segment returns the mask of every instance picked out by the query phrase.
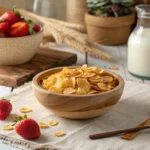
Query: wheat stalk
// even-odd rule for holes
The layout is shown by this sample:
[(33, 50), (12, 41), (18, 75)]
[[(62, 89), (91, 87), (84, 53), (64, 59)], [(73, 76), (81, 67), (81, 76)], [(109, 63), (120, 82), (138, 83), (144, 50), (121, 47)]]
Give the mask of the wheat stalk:
[(58, 24), (45, 20), (44, 18), (33, 13), (28, 12), (24, 10), (18, 10), (25, 15), (26, 15), (40, 21), (45, 25), (49, 26), (49, 30), (48, 28), (47, 32), (50, 32), (54, 37), (56, 41), (56, 42), (63, 43), (63, 42), (77, 50), (82, 53), (83, 53), (87, 52), (89, 55), (97, 58), (106, 59), (111, 59), (111, 56), (108, 54), (104, 52), (99, 49), (96, 48), (88, 42), (85, 35), (79, 32), (69, 28), (63, 26), (62, 28), (60, 24)]

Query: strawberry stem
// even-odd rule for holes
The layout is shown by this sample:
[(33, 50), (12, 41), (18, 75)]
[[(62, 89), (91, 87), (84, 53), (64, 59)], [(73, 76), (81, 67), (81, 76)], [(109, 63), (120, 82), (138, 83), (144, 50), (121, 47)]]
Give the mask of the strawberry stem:
[(13, 12), (15, 12), (16, 5), (15, 4), (12, 8)]
[(29, 32), (30, 34), (34, 34), (36, 32), (32, 29), (34, 28), (34, 24), (32, 20), (28, 20), (27, 22), (29, 27)]
[(20, 116), (16, 118), (15, 119), (13, 124), (12, 125), (12, 126), (16, 125), (16, 123), (24, 119), (27, 119), (27, 115), (26, 114), (23, 116), (24, 117)]
[(19, 17), (21, 21), (26, 21), (23, 15), (21, 14), (19, 13), (21, 12), (14, 10), (16, 9), (16, 5), (15, 4), (12, 8), (13, 12), (17, 14)]
[(1, 100), (4, 100), (11, 101), (5, 98), (6, 97), (1, 97), (0, 101)]

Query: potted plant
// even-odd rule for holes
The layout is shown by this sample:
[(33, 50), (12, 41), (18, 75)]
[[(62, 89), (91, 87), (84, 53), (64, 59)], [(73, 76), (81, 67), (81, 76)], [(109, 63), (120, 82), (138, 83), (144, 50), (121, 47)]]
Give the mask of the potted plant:
[(85, 21), (87, 26), (88, 34), (88, 39), (94, 42), (101, 43), (107, 45), (117, 45), (121, 44), (126, 43), (130, 34), (132, 30), (132, 26), (135, 22), (135, 13), (131, 10), (131, 6), (134, 2), (134, 0), (87, 0), (87, 5), (89, 9), (89, 10), (85, 15)]

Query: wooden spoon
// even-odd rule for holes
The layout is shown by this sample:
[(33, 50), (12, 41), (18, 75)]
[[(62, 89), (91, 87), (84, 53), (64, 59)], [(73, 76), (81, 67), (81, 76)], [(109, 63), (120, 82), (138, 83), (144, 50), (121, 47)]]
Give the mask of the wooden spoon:
[[(121, 138), (128, 140), (132, 140), (133, 139), (138, 135), (139, 131), (135, 132), (126, 133), (122, 135), (121, 134)], [(142, 127), (149, 124), (150, 122), (150, 118), (146, 120), (142, 123), (137, 126), (138, 127)]]
[(122, 133), (131, 132), (139, 131), (145, 129), (149, 129), (150, 127), (150, 126), (145, 126), (143, 127), (139, 127), (126, 129), (113, 131), (109, 132), (102, 133), (90, 135), (89, 138), (93, 140), (103, 138), (114, 136)]

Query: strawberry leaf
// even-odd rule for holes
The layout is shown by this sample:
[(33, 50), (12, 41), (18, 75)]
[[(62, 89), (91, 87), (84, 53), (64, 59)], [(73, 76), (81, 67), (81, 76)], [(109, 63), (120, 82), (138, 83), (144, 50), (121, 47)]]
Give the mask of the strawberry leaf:
[(0, 23), (4, 22), (4, 20), (0, 20)]
[(29, 26), (29, 32), (30, 34), (34, 34), (36, 32), (32, 29), (34, 28), (34, 24), (32, 20), (28, 20), (27, 22)]
[(16, 5), (15, 4), (12, 8), (13, 12), (15, 12)]
[(26, 113), (24, 116), (24, 119), (28, 118), (27, 117)]
[(12, 126), (16, 125), (16, 123), (24, 119), (27, 119), (27, 115), (22, 116), (24, 117), (20, 116), (16, 118), (15, 119), (13, 124), (12, 125)]
[(11, 101), (9, 100), (4, 97), (3, 96), (0, 100), (4, 100)]
[(26, 21), (24, 17), (20, 12), (15, 10), (16, 6), (15, 4), (12, 8), (13, 12), (17, 14), (19, 17), (21, 21)]

